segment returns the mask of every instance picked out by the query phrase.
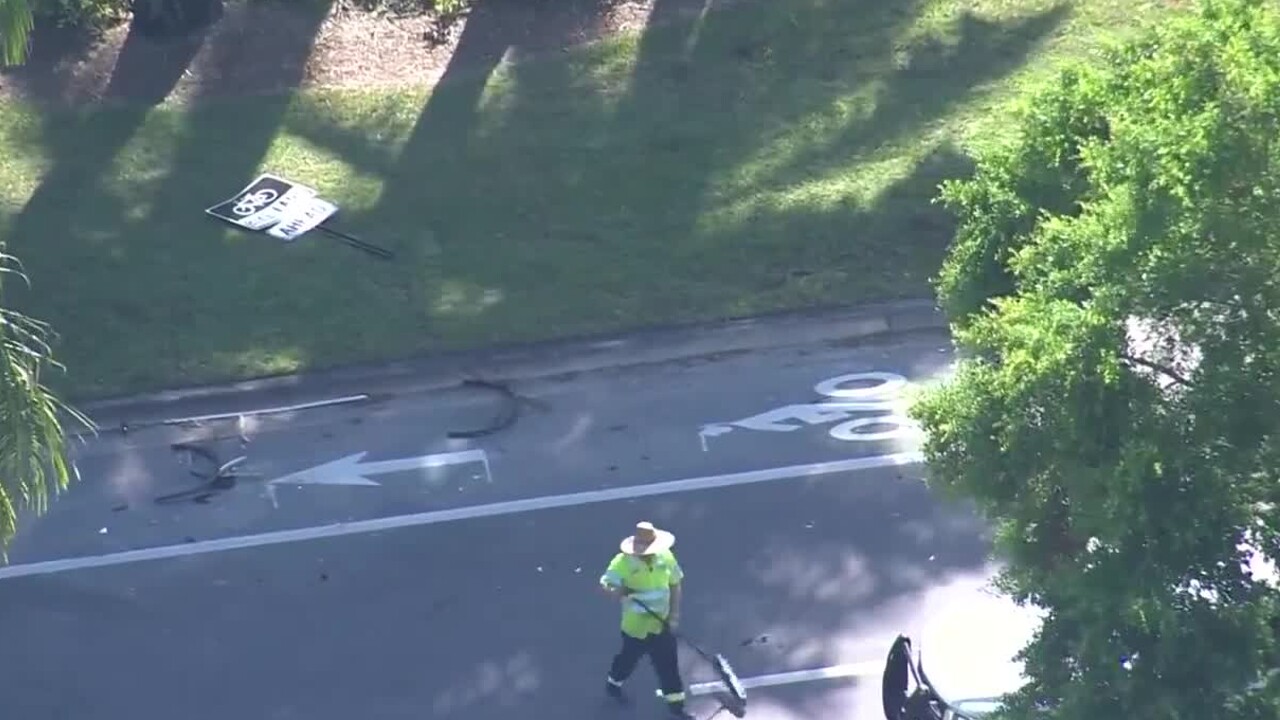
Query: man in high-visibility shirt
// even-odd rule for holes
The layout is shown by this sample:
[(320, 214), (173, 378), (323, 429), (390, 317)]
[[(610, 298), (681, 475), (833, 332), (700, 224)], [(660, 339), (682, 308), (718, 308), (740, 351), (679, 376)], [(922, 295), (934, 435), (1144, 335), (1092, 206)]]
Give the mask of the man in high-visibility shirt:
[[(672, 533), (655, 528), (651, 522), (637, 523), (634, 534), (622, 540), (619, 553), (615, 556), (600, 579), (602, 590), (622, 603), (621, 648), (614, 657), (606, 681), (606, 693), (620, 701), (624, 699), (621, 689), (643, 655), (648, 655), (658, 677), (663, 697), (673, 717), (691, 718), (684, 708), (685, 694), (679, 669), (676, 639), (672, 632), (679, 624), (683, 572), (671, 549), (675, 539)], [(645, 607), (661, 618), (655, 618)], [(633, 601), (641, 601), (644, 607)]]

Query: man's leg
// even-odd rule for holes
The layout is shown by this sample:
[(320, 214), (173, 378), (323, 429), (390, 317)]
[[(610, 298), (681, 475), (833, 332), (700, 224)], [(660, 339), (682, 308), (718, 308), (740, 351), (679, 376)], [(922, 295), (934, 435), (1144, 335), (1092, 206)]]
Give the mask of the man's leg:
[(690, 717), (683, 708), (686, 696), (679, 669), (678, 650), (675, 636), (669, 631), (665, 631), (660, 634), (652, 637), (649, 652), (649, 656), (659, 680), (661, 691), (670, 711), (673, 716), (683, 718)]
[(606, 679), (606, 690), (608, 694), (618, 699), (622, 699), (621, 687), (633, 672), (640, 658), (646, 653), (646, 642), (621, 632), (622, 640), (622, 645), (612, 661), (609, 673)]

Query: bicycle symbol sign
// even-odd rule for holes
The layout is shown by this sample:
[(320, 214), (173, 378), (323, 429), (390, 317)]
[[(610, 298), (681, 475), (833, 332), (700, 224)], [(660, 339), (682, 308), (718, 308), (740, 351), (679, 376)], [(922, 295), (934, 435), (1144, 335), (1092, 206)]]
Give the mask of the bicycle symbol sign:
[(271, 188), (265, 188), (252, 193), (245, 193), (233, 207), (232, 211), (236, 214), (242, 216), (250, 215), (269, 205), (279, 198), (279, 193)]
[(270, 174), (264, 174), (229, 198), (207, 209), (206, 213), (247, 230), (256, 231), (264, 230), (278, 223), (293, 204), (316, 195), (314, 189)]
[[(792, 432), (806, 426), (836, 423), (827, 433), (836, 440), (860, 442), (896, 440), (914, 437), (920, 432), (918, 424), (906, 415), (905, 401), (900, 395), (908, 380), (900, 374), (884, 372), (866, 372), (836, 376), (817, 383), (813, 389), (825, 398), (820, 402), (788, 405), (739, 420), (704, 425), (699, 433), (705, 449), (706, 438), (720, 436), (741, 429), (769, 432)], [(852, 417), (861, 413), (876, 413), (872, 416)]]

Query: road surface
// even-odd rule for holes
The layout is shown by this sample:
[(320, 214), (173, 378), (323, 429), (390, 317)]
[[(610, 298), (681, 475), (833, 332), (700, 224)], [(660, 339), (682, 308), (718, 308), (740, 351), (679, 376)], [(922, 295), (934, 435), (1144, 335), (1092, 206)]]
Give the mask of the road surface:
[[(593, 585), (634, 522), (645, 518), (673, 531), (688, 580), (683, 629), (699, 645), (725, 654), (752, 687), (750, 718), (879, 718), (879, 666), (894, 634), (927, 626), (931, 609), (975, 595), (990, 571), (981, 525), (970, 513), (929, 496), (914, 460), (918, 437), (908, 425), (883, 421), (901, 408), (902, 391), (941, 376), (952, 359), (944, 337), (918, 336), (877, 345), (792, 348), (517, 383), (515, 403), (491, 388), (473, 387), (263, 417), (147, 429), (88, 441), (76, 454), (82, 481), (41, 519), (27, 520), (0, 575), (0, 612), (6, 620), (0, 651), (6, 715), (27, 719), (344, 720), (661, 717), (651, 670), (642, 664), (628, 688), (636, 704), (621, 710), (603, 699), (603, 677), (617, 641), (617, 606), (593, 592)], [(243, 455), (241, 470), (258, 472), (204, 498), (156, 502), (200, 484), (201, 458), (172, 448), (175, 442), (196, 443), (222, 463)], [(683, 671), (696, 690), (712, 676), (687, 647)], [(489, 426), (513, 406), (520, 410), (507, 428), (475, 438), (448, 435)], [(690, 709), (706, 717), (716, 706), (701, 689)]]

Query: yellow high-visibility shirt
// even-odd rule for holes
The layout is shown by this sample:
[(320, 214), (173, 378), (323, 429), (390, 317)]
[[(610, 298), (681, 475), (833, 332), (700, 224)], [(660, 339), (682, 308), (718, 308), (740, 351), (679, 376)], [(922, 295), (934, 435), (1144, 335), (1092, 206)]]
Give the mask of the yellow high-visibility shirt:
[[(625, 586), (633, 591), (631, 597), (639, 600), (665, 620), (670, 614), (670, 586), (682, 582), (683, 572), (673, 552), (667, 551), (655, 556), (651, 567), (640, 558), (619, 552), (610, 562), (600, 580), (602, 584), (615, 589)], [(638, 604), (629, 600), (623, 604), (621, 626), (622, 632), (639, 639), (662, 631), (663, 623), (648, 613)]]

